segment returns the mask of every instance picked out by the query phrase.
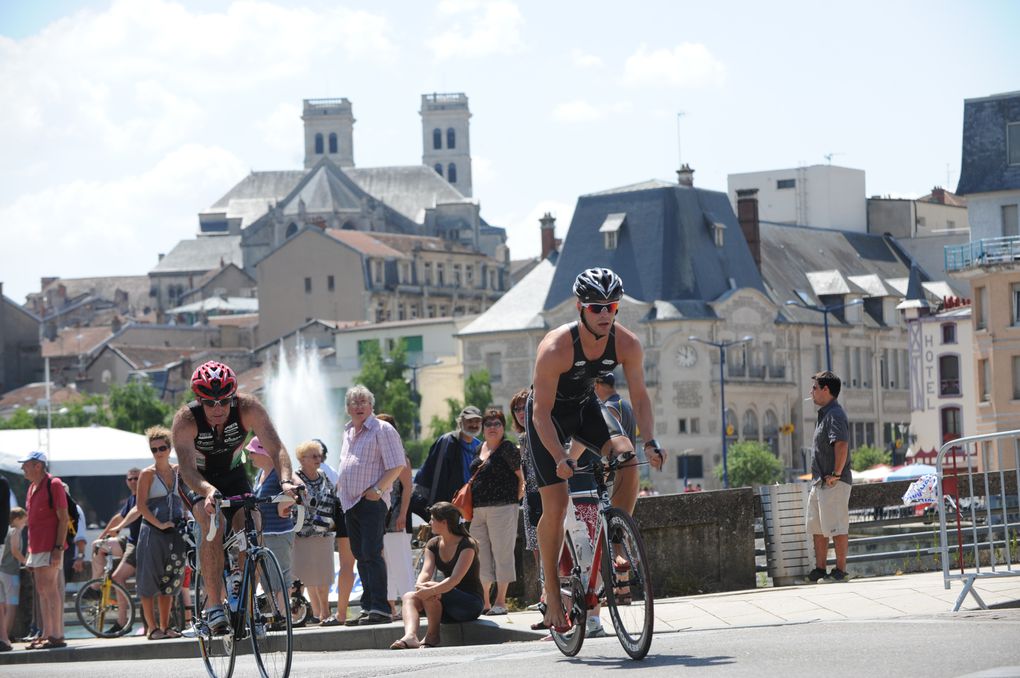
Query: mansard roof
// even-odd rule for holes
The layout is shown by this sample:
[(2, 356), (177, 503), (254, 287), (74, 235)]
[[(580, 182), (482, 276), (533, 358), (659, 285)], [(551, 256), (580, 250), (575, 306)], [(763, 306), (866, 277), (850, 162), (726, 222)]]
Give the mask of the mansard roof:
[(1020, 164), (1009, 164), (1007, 156), (1007, 126), (1013, 123), (1020, 123), (1020, 91), (980, 98), (964, 100), (963, 142), (960, 179), (955, 193), (960, 195), (1020, 189)]
[(232, 263), (243, 269), (243, 260), (240, 235), (212, 235), (182, 240), (151, 270), (149, 274), (171, 274), (205, 273), (211, 270), (218, 270), (227, 264)]

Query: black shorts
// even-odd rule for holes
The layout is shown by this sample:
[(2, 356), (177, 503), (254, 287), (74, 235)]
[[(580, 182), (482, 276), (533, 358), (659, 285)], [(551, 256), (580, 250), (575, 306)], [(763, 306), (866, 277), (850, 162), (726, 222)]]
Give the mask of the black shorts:
[[(211, 476), (203, 474), (203, 478), (219, 491), (224, 498), (252, 493), (253, 491), (243, 466), (239, 466), (225, 473)], [(233, 517), (241, 507), (231, 506), (222, 510), (229, 526)]]
[[(626, 436), (620, 423), (604, 405), (592, 394), (585, 400), (574, 402), (556, 401), (552, 411), (552, 421), (561, 444), (566, 447), (572, 439), (577, 441), (596, 454), (600, 454), (603, 447), (612, 437)], [(526, 433), (529, 442), (528, 446), (539, 488), (563, 482), (556, 474), (556, 463), (550, 453), (542, 443), (533, 425), (533, 394), (528, 396), (527, 407)]]

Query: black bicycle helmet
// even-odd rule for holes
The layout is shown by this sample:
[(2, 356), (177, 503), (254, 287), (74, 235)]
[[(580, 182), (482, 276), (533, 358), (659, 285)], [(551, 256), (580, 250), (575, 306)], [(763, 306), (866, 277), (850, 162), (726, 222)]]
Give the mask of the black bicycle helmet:
[(590, 268), (579, 274), (575, 280), (573, 287), (573, 294), (583, 303), (619, 301), (622, 297), (624, 292), (622, 280), (618, 275), (608, 268)]

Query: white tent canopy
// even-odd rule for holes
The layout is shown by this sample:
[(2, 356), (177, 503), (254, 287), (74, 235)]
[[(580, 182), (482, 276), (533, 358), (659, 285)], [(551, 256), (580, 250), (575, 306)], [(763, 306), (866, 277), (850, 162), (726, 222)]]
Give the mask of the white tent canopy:
[[(55, 428), (50, 430), (48, 455), (50, 462), (50, 472), (61, 477), (122, 475), (131, 467), (143, 468), (153, 463), (147, 440), (143, 435), (106, 427), (85, 427), (81, 428)], [(21, 474), (20, 464), (16, 461), (34, 450), (46, 450), (46, 430), (30, 429), (0, 431), (0, 470)]]

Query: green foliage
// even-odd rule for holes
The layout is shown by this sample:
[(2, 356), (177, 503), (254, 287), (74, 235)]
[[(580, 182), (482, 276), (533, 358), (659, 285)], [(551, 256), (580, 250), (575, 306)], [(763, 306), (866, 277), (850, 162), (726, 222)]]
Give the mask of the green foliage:
[(433, 439), (457, 428), (457, 419), (461, 411), (469, 405), (473, 405), (483, 412), (492, 402), (492, 394), (490, 376), (486, 369), (470, 373), (465, 383), (465, 397), (463, 401), (453, 398), (446, 398), (448, 411), (445, 419), (434, 415), (429, 425), (430, 432)]
[(402, 342), (390, 352), (389, 358), (384, 359), (378, 344), (374, 343), (367, 344), (362, 355), (362, 370), (354, 381), (363, 385), (371, 391), (375, 397), (374, 411), (378, 413), (384, 412), (393, 416), (402, 439), (410, 441), (413, 437), (413, 427), (419, 411), (418, 406), (413, 400), (409, 385), (405, 379), (404, 374), (407, 369), (406, 352)]
[(853, 450), (851, 456), (851, 466), (853, 470), (858, 472), (866, 470), (880, 464), (891, 464), (891, 454), (889, 451), (870, 446), (864, 445)]
[(147, 383), (135, 381), (122, 386), (112, 385), (108, 395), (108, 402), (111, 425), (116, 428), (142, 434), (148, 427), (159, 424), (169, 424), (174, 410), (160, 399), (155, 389)]
[[(0, 420), (0, 430), (26, 429), (37, 428), (36, 418), (32, 415), (28, 413), (27, 409), (18, 409), (10, 417), (5, 420)], [(46, 424), (43, 421), (43, 426)]]
[[(101, 426), (110, 426), (110, 417), (103, 397), (99, 395), (85, 395), (54, 409), (50, 419), (52, 428), (85, 427), (94, 425)], [(8, 420), (0, 420), (0, 429), (45, 428), (47, 415), (44, 409), (33, 415), (26, 409), (18, 409)]]
[(428, 452), (435, 440), (431, 438), (420, 440), (404, 440), (404, 448), (412, 467), (416, 469), (421, 467), (427, 456)]
[[(781, 480), (783, 471), (783, 465), (766, 444), (756, 441), (741, 441), (728, 446), (728, 460), (729, 482), (731, 487), (740, 487), (767, 484), (772, 484)], [(724, 467), (720, 464), (715, 470), (717, 479), (722, 480)]]

